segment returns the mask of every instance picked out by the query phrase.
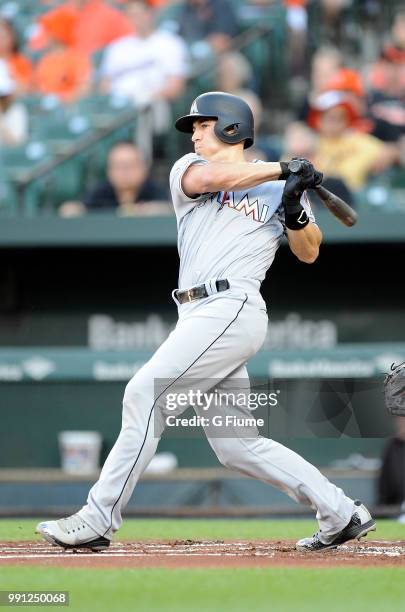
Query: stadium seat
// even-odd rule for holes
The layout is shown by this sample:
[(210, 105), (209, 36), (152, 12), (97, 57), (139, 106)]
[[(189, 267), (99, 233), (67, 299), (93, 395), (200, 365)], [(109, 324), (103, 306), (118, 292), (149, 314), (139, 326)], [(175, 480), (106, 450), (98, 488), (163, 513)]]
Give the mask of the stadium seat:
[(62, 111), (53, 113), (39, 115), (32, 121), (32, 133), (33, 137), (42, 141), (46, 141), (55, 154), (63, 154), (66, 149), (66, 145), (91, 132), (91, 116), (80, 113), (70, 115)]
[(39, 141), (32, 141), (23, 146), (3, 148), (1, 152), (1, 160), (4, 166), (5, 173), (9, 179), (15, 182), (23, 180), (25, 175), (39, 164), (50, 159), (50, 154), (48, 149), (44, 142)]
[(18, 209), (18, 197), (17, 192), (14, 185), (8, 180), (1, 168), (0, 173), (0, 217), (9, 216), (13, 216), (17, 213)]
[(93, 94), (81, 99), (70, 106), (77, 114), (91, 117), (91, 123), (96, 128), (102, 128), (108, 126), (111, 122), (111, 120), (117, 118), (117, 112), (124, 111), (122, 110), (133, 108), (132, 103), (126, 98), (118, 95), (102, 94)]
[(171, 4), (162, 8), (157, 12), (156, 19), (157, 25), (162, 28), (172, 32), (177, 33), (178, 31), (178, 16), (180, 12), (181, 8), (182, 2)]
[(15, 198), (15, 203), (12, 207), (14, 211), (20, 210), (25, 212), (37, 210), (40, 204), (42, 189), (42, 180), (37, 180), (28, 184), (29, 175), (31, 171), (38, 167), (45, 162), (50, 161), (51, 157), (49, 150), (43, 141), (31, 141), (26, 145), (18, 147), (3, 149), (1, 153), (1, 160), (3, 167), (5, 180), (9, 183), (8, 194), (6, 200), (12, 205), (10, 198)]

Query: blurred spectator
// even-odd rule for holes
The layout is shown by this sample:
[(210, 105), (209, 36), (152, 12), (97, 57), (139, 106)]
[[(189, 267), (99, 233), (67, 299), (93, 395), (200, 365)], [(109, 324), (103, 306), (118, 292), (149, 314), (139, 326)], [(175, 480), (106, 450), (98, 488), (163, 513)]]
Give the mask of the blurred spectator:
[(301, 157), (311, 161), (314, 159), (316, 152), (316, 145), (317, 137), (316, 133), (305, 124), (297, 121), (289, 124), (285, 131), (283, 141), (283, 159), (290, 159), (296, 157)]
[(358, 111), (342, 92), (336, 91), (328, 91), (317, 98), (314, 103), (309, 118), (309, 124), (319, 132), (316, 154), (314, 159), (316, 167), (327, 175), (342, 178), (352, 190), (357, 190), (363, 187), (369, 175), (379, 173), (392, 166), (399, 158), (398, 150), (387, 145), (373, 136), (352, 128), (358, 119)]
[(279, 159), (276, 152), (275, 154), (274, 148), (270, 145), (266, 136), (261, 134), (260, 128), (262, 123), (263, 109), (261, 101), (259, 97), (250, 87), (253, 79), (253, 70), (247, 58), (241, 53), (237, 51), (228, 51), (218, 55), (216, 63), (215, 84), (215, 88), (219, 91), (225, 91), (242, 98), (251, 108), (254, 116), (255, 132), (255, 145), (246, 152), (247, 160), (260, 159), (264, 161)]
[(258, 95), (252, 90), (251, 85), (253, 78), (253, 70), (247, 58), (241, 53), (237, 51), (227, 51), (219, 55), (217, 59), (215, 80), (218, 91), (224, 91), (240, 97), (248, 103), (252, 110), (254, 118), (256, 134), (258, 133), (261, 124), (263, 111), (261, 101)]
[(4, 19), (0, 18), (0, 59), (4, 60), (7, 64), (9, 72), (15, 83), (15, 93), (18, 95), (23, 95), (30, 91), (32, 82), (33, 68), (30, 60), (20, 53), (17, 34), (11, 22)]
[(328, 83), (342, 67), (343, 61), (342, 55), (337, 48), (324, 46), (318, 49), (313, 55), (311, 63), (310, 88), (307, 99), (303, 103), (301, 108), (298, 113), (298, 119), (306, 122), (311, 105), (318, 96), (325, 91)]
[[(315, 163), (317, 148), (317, 134), (305, 124), (300, 122), (293, 122), (286, 129), (283, 140), (284, 148), (281, 160), (288, 160), (295, 157), (302, 157), (310, 161)], [(354, 204), (353, 194), (342, 178), (331, 176), (325, 173), (322, 184), (328, 189), (340, 197), (350, 205)], [(311, 203), (322, 207), (322, 205), (317, 196), (315, 191), (311, 191), (310, 195)]]
[(342, 49), (349, 43), (351, 44), (356, 37), (356, 29), (353, 33), (353, 21), (347, 10), (352, 4), (354, 0), (321, 0), (310, 3), (309, 24), (309, 31), (316, 32), (318, 43), (325, 44), (332, 44)]
[(402, 8), (402, 10), (398, 10), (394, 18), (393, 24), (391, 30), (391, 47), (393, 51), (401, 54), (402, 58), (402, 62), (404, 61), (405, 47), (405, 8)]
[(233, 4), (228, 0), (185, 0), (180, 12), (178, 19), (179, 27), (179, 33), (190, 47), (193, 56), (198, 57), (209, 55), (210, 51), (217, 53), (223, 52), (232, 46), (232, 38), (236, 36), (239, 32), (238, 22)]
[(134, 215), (167, 214), (169, 210), (167, 190), (163, 188), (149, 176), (146, 163), (139, 149), (133, 144), (129, 142), (121, 142), (114, 145), (109, 152), (107, 164), (107, 180), (100, 183), (84, 197), (82, 202), (67, 202), (62, 205), (59, 211), (62, 216), (66, 217), (73, 216), (86, 212), (102, 212), (115, 211), (119, 214)]
[[(132, 28), (123, 13), (112, 6), (105, 0), (68, 0), (45, 15), (50, 16), (57, 22), (60, 17), (63, 23), (66, 9), (76, 12), (77, 19), (72, 43), (74, 47), (82, 52), (89, 54), (96, 52), (116, 39), (132, 32)], [(43, 26), (43, 19), (40, 19), (36, 32), (30, 42), (30, 49), (35, 50), (40, 50), (46, 47), (49, 41), (49, 34)]]
[(398, 505), (405, 501), (405, 418), (401, 417), (395, 417), (395, 433), (393, 438), (388, 441), (383, 453), (382, 460), (382, 465), (378, 481), (378, 503), (381, 505)]
[(130, 98), (136, 104), (141, 106), (153, 102), (155, 114), (154, 121), (155, 131), (164, 131), (168, 126), (170, 118), (167, 102), (176, 99), (184, 90), (188, 67), (187, 62), (187, 50), (185, 44), (179, 36), (168, 31), (154, 28), (154, 10), (142, 0), (128, 0), (126, 10), (128, 20), (133, 26), (132, 34), (124, 37), (113, 43), (106, 49), (100, 69), (101, 82), (100, 86), (102, 90)]
[(368, 72), (368, 86), (370, 90), (369, 99), (369, 110), (370, 116), (374, 123), (373, 134), (387, 142), (395, 142), (405, 134), (405, 10), (396, 14), (391, 32), (391, 42), (385, 45), (382, 49), (379, 60), (371, 66)]
[(326, 83), (324, 89), (326, 91), (339, 91), (344, 93), (346, 99), (348, 100), (355, 110), (357, 115), (356, 127), (364, 131), (369, 131), (372, 125), (363, 118), (366, 111), (365, 95), (365, 91), (361, 76), (357, 71), (347, 68), (340, 68)]
[(216, 80), (219, 91), (225, 91), (229, 93), (233, 93), (245, 88), (250, 89), (253, 77), (253, 70), (248, 60), (243, 54), (238, 51), (229, 51), (219, 54), (216, 65)]
[(23, 144), (26, 140), (28, 136), (28, 116), (26, 108), (22, 103), (15, 99), (15, 84), (11, 77), (6, 62), (0, 59), (0, 145), (7, 146), (15, 146)]
[(343, 92), (346, 100), (355, 111), (355, 115), (353, 119), (352, 127), (361, 131), (370, 132), (373, 127), (373, 123), (365, 117), (367, 110), (365, 89), (361, 75), (357, 71), (353, 69), (343, 67), (336, 70), (330, 78), (325, 81), (322, 92), (333, 91)]
[(290, 74), (293, 76), (301, 76), (305, 75), (307, 55), (307, 40), (308, 18), (306, 6), (308, 0), (283, 0), (287, 11), (286, 17), (288, 30), (288, 44), (287, 48), (289, 57), (288, 64), (290, 68)]
[(34, 89), (43, 94), (53, 94), (64, 102), (70, 102), (83, 96), (89, 92), (91, 76), (91, 62), (86, 54), (72, 47), (77, 20), (77, 13), (68, 7), (65, 7), (57, 13), (52, 11), (44, 15), (41, 20), (43, 30), (47, 35), (49, 41), (49, 50), (38, 62), (34, 71)]

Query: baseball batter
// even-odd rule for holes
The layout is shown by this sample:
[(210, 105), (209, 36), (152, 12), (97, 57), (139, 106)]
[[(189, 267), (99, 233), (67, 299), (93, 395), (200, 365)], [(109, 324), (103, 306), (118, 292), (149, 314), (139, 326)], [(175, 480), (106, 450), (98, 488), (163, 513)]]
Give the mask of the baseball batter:
[[(317, 259), (322, 237), (304, 191), (319, 183), (323, 177), (304, 159), (301, 174), (290, 174), (287, 163), (245, 162), (244, 150), (253, 144), (254, 129), (251, 109), (242, 99), (222, 92), (209, 92), (198, 97), (193, 103), (189, 114), (176, 120), (176, 129), (192, 135), (194, 151), (175, 162), (170, 174), (170, 186), (178, 228), (178, 246), (180, 258), (179, 288), (172, 293), (180, 315), (176, 327), (150, 360), (129, 382), (125, 390), (121, 432), (102, 469), (99, 480), (90, 490), (86, 505), (71, 517), (39, 523), (36, 530), (48, 541), (66, 548), (85, 548), (101, 550), (109, 546), (111, 539), (122, 523), (122, 513), (138, 480), (155, 453), (166, 419), (163, 400), (167, 392), (188, 388), (190, 381), (198, 379), (200, 391), (229, 388), (234, 380), (248, 382), (246, 363), (260, 348), (265, 338), (268, 322), (266, 307), (260, 293), (260, 285), (273, 261), (282, 236), (286, 234), (290, 249), (302, 262), (311, 263)], [(299, 550), (318, 551), (335, 547), (350, 539), (362, 537), (375, 528), (375, 522), (364, 505), (347, 497), (344, 492), (326, 479), (316, 468), (294, 452), (274, 441), (260, 436), (255, 427), (249, 429), (248, 436), (236, 427), (232, 435), (224, 437), (212, 436), (207, 428), (208, 441), (223, 465), (273, 485), (297, 501), (315, 509), (320, 531), (296, 543)], [(178, 406), (174, 414), (180, 414), (187, 406)]]

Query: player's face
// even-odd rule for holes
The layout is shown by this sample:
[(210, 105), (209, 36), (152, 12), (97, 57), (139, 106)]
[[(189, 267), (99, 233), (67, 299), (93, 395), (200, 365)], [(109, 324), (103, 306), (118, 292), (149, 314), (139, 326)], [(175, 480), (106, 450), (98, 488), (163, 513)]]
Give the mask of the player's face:
[(209, 119), (204, 120), (196, 120), (193, 125), (193, 131), (192, 140), (196, 153), (207, 159), (213, 159), (219, 156), (227, 147), (227, 145), (221, 142), (214, 133), (215, 120)]

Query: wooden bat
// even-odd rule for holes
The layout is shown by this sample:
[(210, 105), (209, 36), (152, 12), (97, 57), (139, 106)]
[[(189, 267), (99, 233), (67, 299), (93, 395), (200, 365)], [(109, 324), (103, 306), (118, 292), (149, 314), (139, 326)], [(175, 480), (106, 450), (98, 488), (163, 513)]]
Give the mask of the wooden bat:
[[(358, 215), (349, 204), (336, 195), (331, 192), (321, 185), (314, 187), (314, 188), (322, 202), (336, 218), (337, 218), (345, 225), (349, 227), (353, 226), (357, 221)], [(290, 171), (295, 174), (300, 174), (302, 167), (302, 162), (299, 160), (293, 160), (289, 162), (288, 167)]]

